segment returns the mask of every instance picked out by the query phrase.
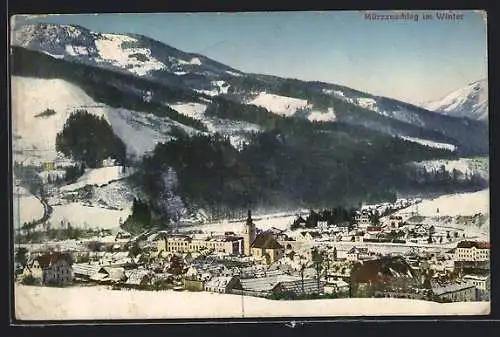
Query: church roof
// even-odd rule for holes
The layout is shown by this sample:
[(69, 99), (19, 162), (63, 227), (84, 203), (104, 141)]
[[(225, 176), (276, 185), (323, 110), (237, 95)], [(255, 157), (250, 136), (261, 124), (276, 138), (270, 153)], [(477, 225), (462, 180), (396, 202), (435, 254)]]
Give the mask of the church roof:
[(253, 242), (251, 246), (252, 248), (273, 249), (283, 249), (283, 246), (279, 244), (273, 236), (272, 233), (266, 232), (265, 232), (258, 235)]

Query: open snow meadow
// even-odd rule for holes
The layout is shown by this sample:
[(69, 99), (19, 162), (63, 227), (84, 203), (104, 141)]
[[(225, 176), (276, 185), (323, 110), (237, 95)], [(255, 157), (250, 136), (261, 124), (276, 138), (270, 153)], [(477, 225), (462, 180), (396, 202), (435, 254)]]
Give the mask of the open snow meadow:
[(366, 316), (449, 315), (467, 315), (490, 314), (490, 302), (448, 303), (444, 304), (425, 301), (399, 299), (354, 298), (288, 301), (276, 301), (253, 297), (203, 292), (147, 291), (118, 291), (100, 287), (82, 287), (60, 288), (26, 286), (19, 285), (15, 286), (15, 309), (17, 318), (25, 320), (88, 320), (111, 319), (164, 319), (187, 318), (252, 318), (275, 317), (293, 317)]
[(478, 213), (489, 214), (489, 199), (490, 197), (489, 188), (481, 191), (469, 193), (461, 193), (445, 195), (432, 199), (424, 200), (419, 206), (418, 210), (420, 216), (442, 216), (473, 215)]

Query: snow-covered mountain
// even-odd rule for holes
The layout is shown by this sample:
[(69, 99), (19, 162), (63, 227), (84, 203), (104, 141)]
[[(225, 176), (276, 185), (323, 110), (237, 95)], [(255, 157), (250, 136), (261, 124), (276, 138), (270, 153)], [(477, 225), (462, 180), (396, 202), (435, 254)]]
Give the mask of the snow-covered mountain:
[[(184, 52), (148, 37), (136, 34), (119, 34), (94, 32), (80, 26), (43, 23), (27, 24), (15, 28), (12, 35), (12, 44), (29, 49), (43, 52), (56, 58), (79, 62), (116, 70), (162, 81), (177, 83), (182, 80), (189, 81), (193, 83), (205, 76), (243, 76), (242, 72), (198, 54)], [(198, 89), (208, 91), (218, 88), (221, 84), (209, 80), (197, 83)]]
[(435, 101), (428, 102), (423, 104), (423, 107), (432, 111), (451, 116), (460, 117), (465, 117), (476, 120), (484, 121), (488, 120), (488, 79), (483, 79), (471, 83), (457, 90), (452, 92), (444, 97)]
[[(85, 85), (94, 87), (106, 85), (120, 91), (129, 99), (131, 93), (148, 103), (171, 107), (175, 105), (181, 107), (179, 112), (204, 123), (206, 129), (213, 131), (226, 129), (227, 124), (231, 125), (231, 136), (236, 143), (243, 140), (237, 129), (241, 126), (244, 130), (257, 130), (257, 126), (211, 118), (196, 111), (197, 116), (189, 116), (195, 111), (186, 105), (210, 105), (212, 97), (222, 97), (243, 104), (260, 106), (273, 113), (289, 117), (303, 118), (313, 122), (337, 122), (360, 126), (422, 144), (466, 152), (486, 152), (488, 147), (487, 128), (461, 116), (453, 117), (436, 114), (420, 107), (384, 97), (375, 96), (346, 87), (322, 82), (308, 82), (265, 75), (245, 73), (199, 54), (185, 52), (150, 38), (135, 34), (117, 34), (94, 32), (80, 26), (39, 23), (22, 25), (14, 28), (11, 45), (43, 53), (55, 61), (77, 63), (99, 69), (116, 72), (113, 81), (96, 79), (104, 76), (100, 74), (90, 76), (84, 68), (77, 73), (69, 66), (59, 78), (64, 77), (80, 87), (86, 79)], [(54, 77), (52, 72), (41, 69), (31, 71), (38, 73), (38, 77)], [(63, 64), (58, 62), (57, 71)], [(162, 94), (169, 88), (168, 95)], [(94, 96), (103, 95), (97, 92)], [(70, 76), (67, 72), (75, 72)]]

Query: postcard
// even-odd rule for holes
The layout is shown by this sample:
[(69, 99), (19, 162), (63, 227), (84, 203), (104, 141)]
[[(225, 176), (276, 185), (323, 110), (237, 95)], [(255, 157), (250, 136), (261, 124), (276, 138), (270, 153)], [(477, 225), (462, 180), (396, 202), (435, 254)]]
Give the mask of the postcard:
[(486, 11), (413, 11), (370, 11), (20, 15), (11, 18), (10, 64), (13, 194), (12, 241), (15, 320), (20, 322), (133, 320), (142, 319), (228, 320), (272, 318), (485, 315), (490, 314), (490, 254), (487, 20)]

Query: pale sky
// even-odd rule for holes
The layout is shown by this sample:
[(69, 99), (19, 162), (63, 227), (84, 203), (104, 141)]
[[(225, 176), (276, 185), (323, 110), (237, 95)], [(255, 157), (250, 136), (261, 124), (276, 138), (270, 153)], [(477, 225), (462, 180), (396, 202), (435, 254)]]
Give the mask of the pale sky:
[[(419, 21), (407, 20), (373, 21), (365, 19), (364, 13), (356, 11), (344, 12), (270, 12), (240, 13), (102, 14), (63, 15), (17, 20), (23, 22), (48, 22), (80, 25), (98, 32), (135, 33), (145, 35), (187, 52), (196, 52), (246, 72), (261, 73), (305, 80), (315, 80), (343, 85), (377, 95), (391, 97), (416, 104), (439, 98), (471, 82), (487, 77), (487, 44), (485, 14), (472, 11), (459, 11), (464, 17), (460, 20), (437, 20), (436, 11), (425, 11), (433, 16), (433, 20), (421, 20), (423, 11), (410, 12), (419, 15)], [(376, 12), (381, 15), (391, 12)]]

